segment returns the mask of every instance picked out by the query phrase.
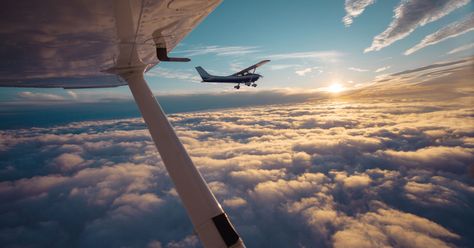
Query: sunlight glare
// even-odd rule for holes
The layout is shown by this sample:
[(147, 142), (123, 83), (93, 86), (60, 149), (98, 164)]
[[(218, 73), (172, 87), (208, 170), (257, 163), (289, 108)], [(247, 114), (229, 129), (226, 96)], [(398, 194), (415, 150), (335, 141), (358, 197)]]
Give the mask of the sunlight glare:
[(344, 90), (344, 88), (341, 84), (337, 83), (333, 83), (329, 86), (328, 91), (334, 93), (338, 93)]

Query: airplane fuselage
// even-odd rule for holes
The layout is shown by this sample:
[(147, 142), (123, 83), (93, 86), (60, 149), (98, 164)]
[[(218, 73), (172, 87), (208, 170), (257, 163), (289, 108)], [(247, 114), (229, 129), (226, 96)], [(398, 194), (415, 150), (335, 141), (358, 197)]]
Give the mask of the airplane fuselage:
[(248, 83), (252, 83), (258, 80), (261, 76), (262, 75), (256, 74), (246, 74), (248, 75), (240, 76), (212, 76), (205, 78), (203, 78), (203, 82), (211, 82), (230, 83), (241, 83), (243, 84)]

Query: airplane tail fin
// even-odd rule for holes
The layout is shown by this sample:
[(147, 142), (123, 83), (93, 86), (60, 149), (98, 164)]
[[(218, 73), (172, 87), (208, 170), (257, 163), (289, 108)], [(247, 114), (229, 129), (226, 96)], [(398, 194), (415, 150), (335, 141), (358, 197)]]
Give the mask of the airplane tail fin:
[(211, 77), (211, 75), (205, 71), (202, 67), (198, 66), (197, 68), (196, 66), (196, 69), (200, 75), (203, 80), (205, 80)]

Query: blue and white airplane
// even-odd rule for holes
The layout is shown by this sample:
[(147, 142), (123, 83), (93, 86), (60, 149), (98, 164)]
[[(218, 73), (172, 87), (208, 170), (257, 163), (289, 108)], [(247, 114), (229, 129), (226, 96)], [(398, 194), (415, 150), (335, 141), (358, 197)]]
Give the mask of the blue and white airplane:
[[(257, 87), (256, 81), (263, 76), (255, 73), (255, 69), (271, 61), (269, 60), (263, 60), (251, 66), (231, 75), (227, 76), (217, 76), (211, 75), (207, 72), (200, 66), (196, 67), (196, 69), (200, 75), (203, 81), (202, 82), (228, 83), (238, 83), (234, 88), (236, 89), (240, 89), (240, 84), (244, 84), (250, 86)], [(249, 72), (252, 71), (254, 72)]]

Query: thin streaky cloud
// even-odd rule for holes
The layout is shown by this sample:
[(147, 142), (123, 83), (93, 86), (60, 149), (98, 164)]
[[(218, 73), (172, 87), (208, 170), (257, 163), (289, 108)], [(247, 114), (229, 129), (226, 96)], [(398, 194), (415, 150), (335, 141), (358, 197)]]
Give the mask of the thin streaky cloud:
[(385, 66), (383, 67), (378, 68), (374, 71), (377, 73), (384, 71), (390, 68), (390, 66)]
[(269, 66), (270, 70), (281, 70), (291, 68), (300, 66), (297, 64), (273, 64)]
[(424, 39), (413, 47), (405, 51), (404, 55), (409, 55), (415, 52), (428, 46), (436, 44), (450, 38), (453, 38), (468, 32), (474, 30), (474, 14), (472, 13), (460, 21), (454, 22), (425, 37)]
[(345, 26), (348, 27), (353, 23), (353, 19), (358, 16), (362, 14), (366, 7), (375, 3), (375, 0), (346, 0), (345, 3), (345, 8), (346, 14), (343, 18), (342, 20)]
[(322, 73), (323, 71), (319, 68), (321, 67), (307, 67), (309, 68), (305, 68), (298, 70), (296, 70), (295, 73), (300, 76), (304, 76), (309, 73), (314, 72)]
[(201, 81), (199, 77), (196, 75), (190, 72), (175, 70), (166, 69), (161, 67), (157, 67), (157, 68), (152, 70), (147, 73), (147, 76), (156, 77), (161, 77), (170, 79), (174, 79), (190, 81), (199, 82)]
[(219, 56), (235, 56), (254, 53), (259, 52), (259, 51), (258, 47), (254, 46), (226, 46), (211, 45), (207, 46), (204, 46), (194, 47), (191, 49), (184, 50), (173, 52), (176, 53), (181, 53), (191, 57), (193, 56), (206, 55), (211, 54)]
[(306, 68), (304, 69), (295, 71), (296, 74), (300, 76), (305, 76), (306, 74), (311, 72), (312, 70), (312, 68)]
[(471, 44), (467, 44), (454, 49), (448, 52), (447, 54), (452, 54), (460, 52), (474, 49), (474, 43), (469, 43)]
[(353, 67), (350, 67), (347, 69), (352, 71), (359, 72), (366, 72), (370, 70), (366, 69), (365, 69)]
[(417, 28), (437, 20), (447, 15), (453, 11), (469, 3), (471, 0), (434, 0), (430, 1), (422, 0), (408, 0), (402, 2), (395, 8), (393, 20), (385, 31), (374, 37), (373, 41), (370, 47), (366, 48), (364, 52), (378, 51), (392, 44), (393, 43), (406, 37), (410, 34)]
[(33, 101), (62, 101), (66, 100), (65, 97), (64, 97), (60, 95), (49, 93), (43, 93), (27, 91), (22, 91), (24, 92), (20, 92), (16, 95), (22, 99)]
[(274, 60), (295, 59), (327, 59), (331, 60), (339, 58), (343, 56), (343, 53), (338, 51), (330, 50), (328, 51), (315, 51), (301, 52), (287, 53), (275, 54), (267, 56), (270, 59)]

